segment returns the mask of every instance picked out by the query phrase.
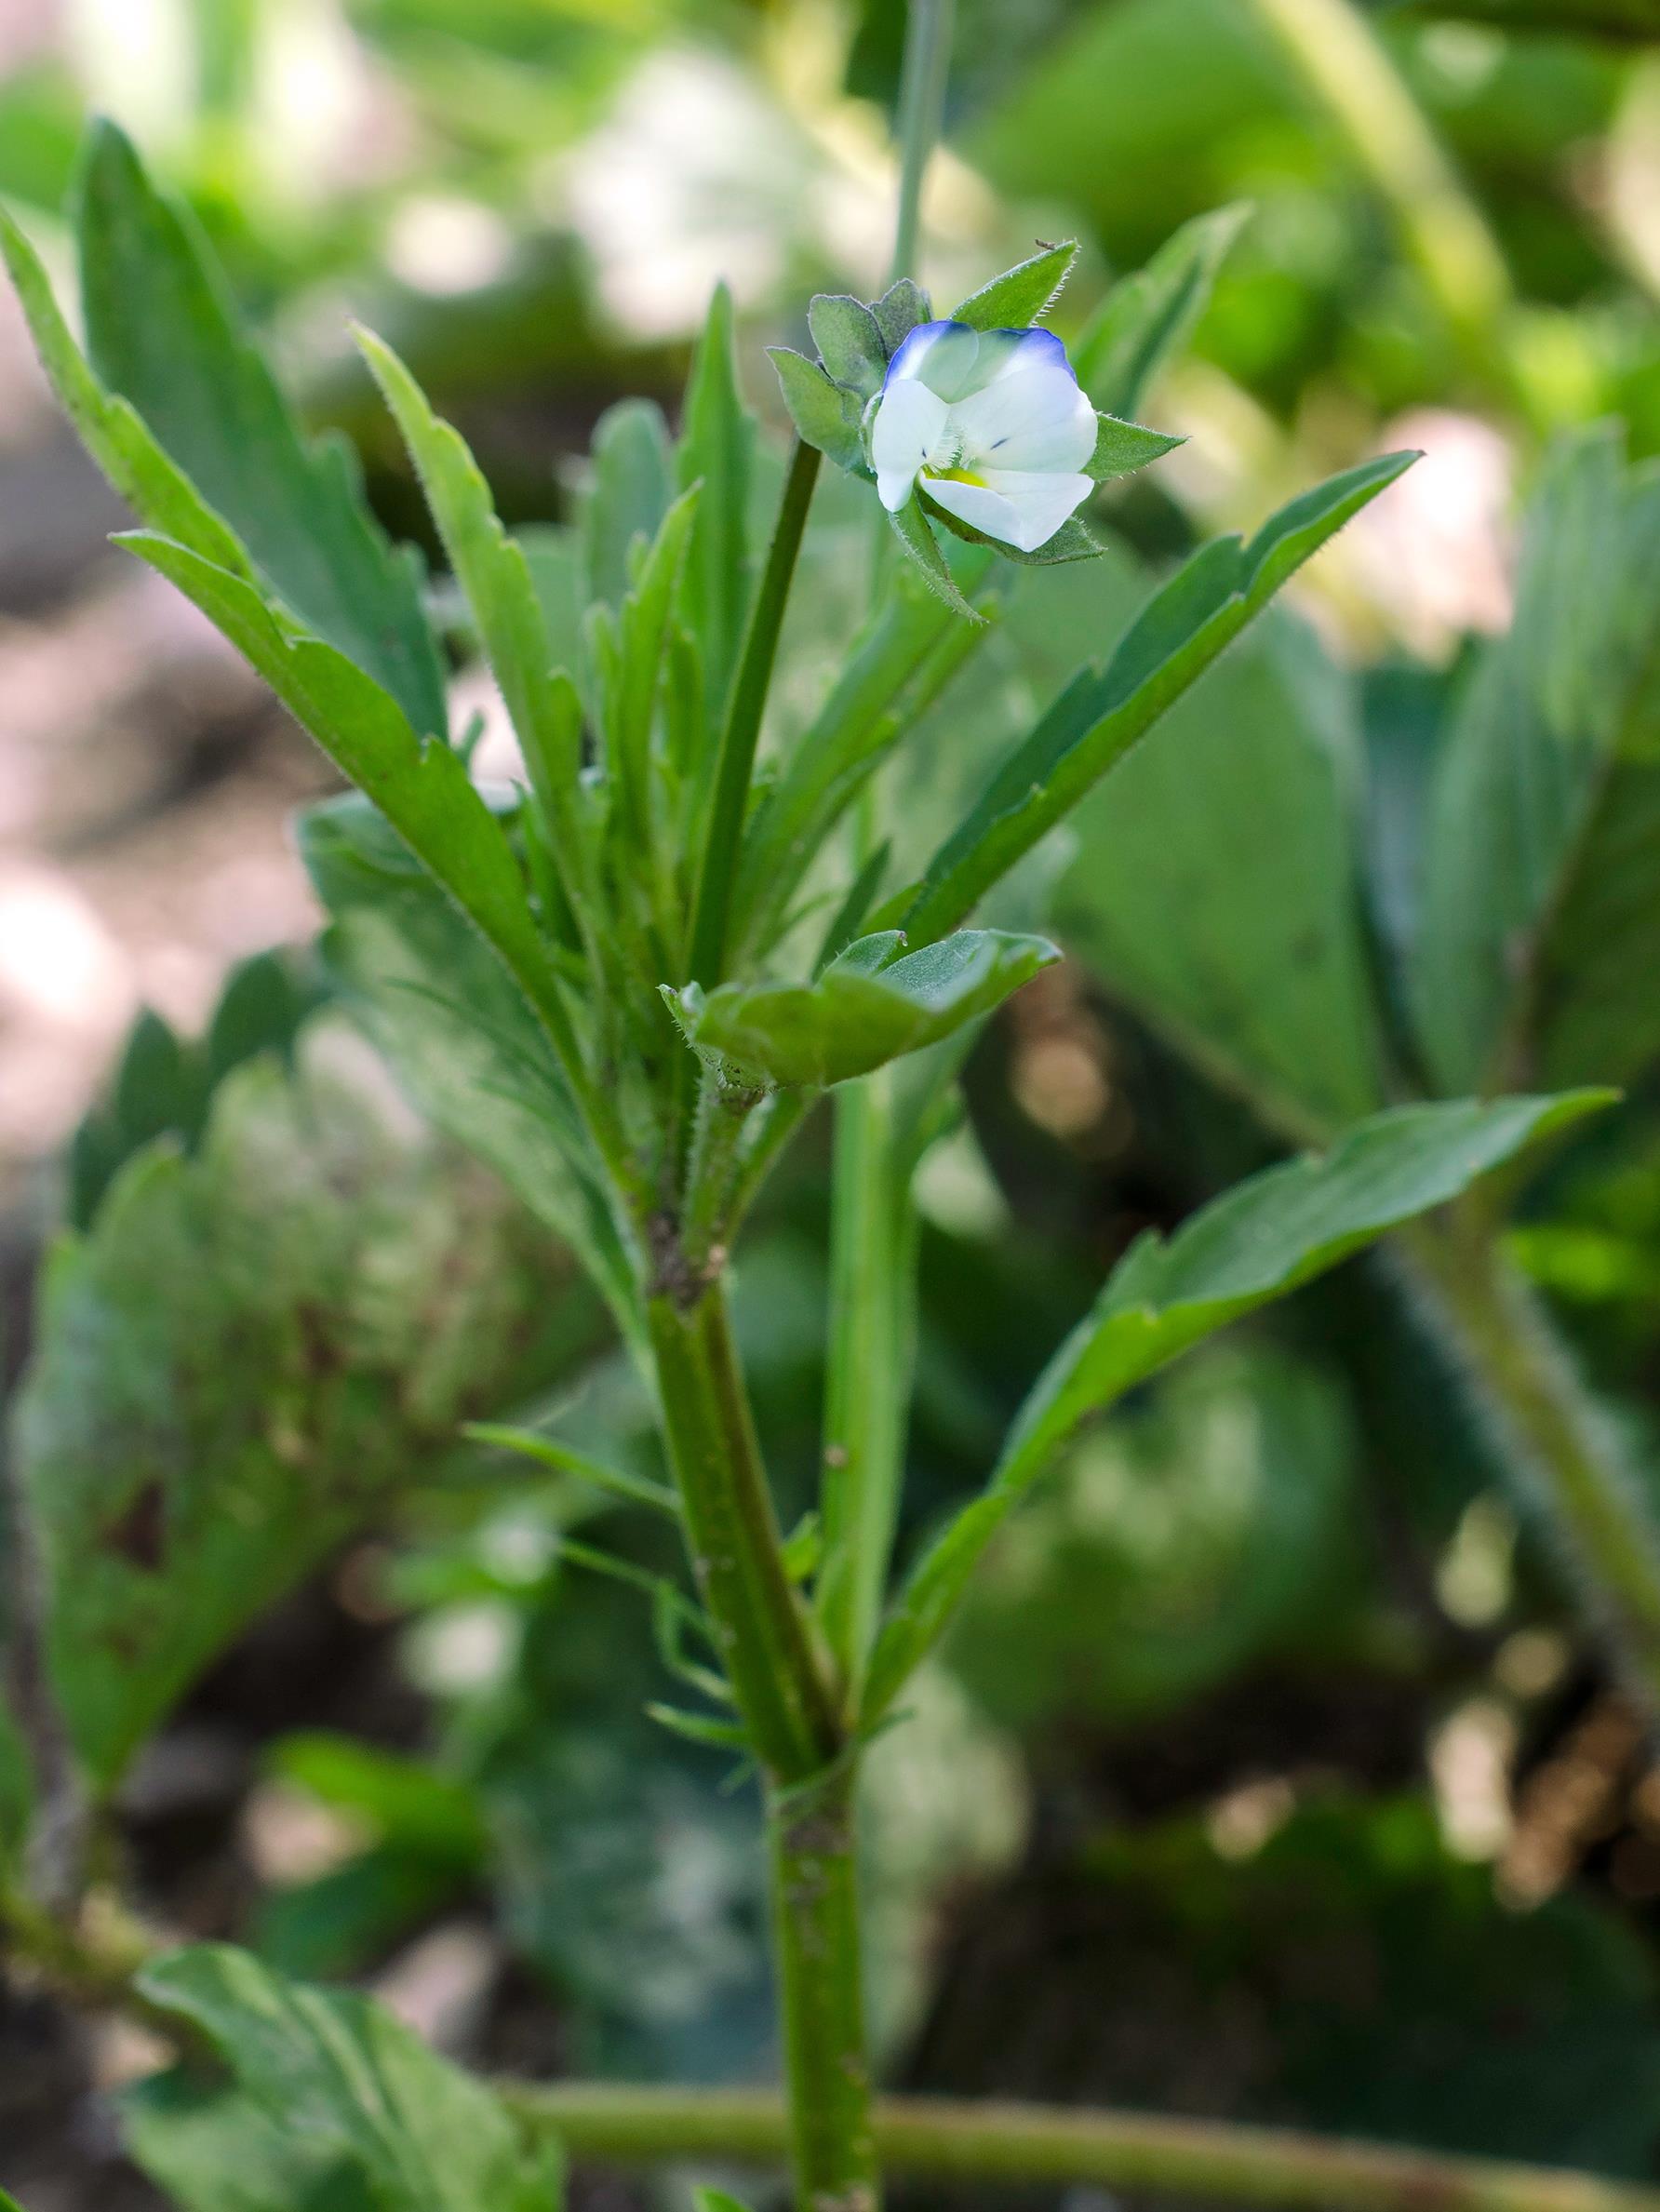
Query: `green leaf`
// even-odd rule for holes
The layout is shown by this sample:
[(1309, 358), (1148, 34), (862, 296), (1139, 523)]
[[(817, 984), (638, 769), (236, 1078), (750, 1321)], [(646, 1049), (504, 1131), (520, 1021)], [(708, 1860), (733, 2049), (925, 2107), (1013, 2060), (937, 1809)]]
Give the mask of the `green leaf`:
[[(510, 2116), (486, 2086), (444, 2060), (384, 2009), (360, 1995), (292, 1983), (230, 1946), (203, 1944), (148, 1967), (140, 1978), (144, 1996), (208, 2039), (230, 2070), (233, 2086), (215, 2093), (169, 2076), (129, 2094), (124, 2102), (129, 2138), (141, 2165), (194, 2212), (230, 2203), (261, 2212), (292, 2212), (295, 2205), (321, 2206), (324, 2186), (340, 2191), (327, 2201), (382, 2212), (547, 2212), (560, 2201), (562, 2175), (556, 2153), (526, 2145)], [(276, 2199), (248, 2192), (248, 2178), (238, 2166), (234, 2126), (205, 2127), (215, 2097), (282, 2131), (281, 2165), (310, 2182), (303, 2196)], [(189, 2123), (175, 2138), (175, 2115), (181, 2109)], [(207, 2195), (203, 2184), (214, 2182), (229, 2195)]]
[(104, 392), (78, 350), (59, 308), (39, 259), (11, 217), (0, 208), (0, 247), (41, 361), (60, 402), (88, 451), (116, 491), (145, 521), (223, 568), (245, 576), (251, 574), (247, 554), (236, 538), (176, 466), (127, 400)]
[(862, 401), (867, 401), (883, 386), (889, 353), (873, 309), (850, 296), (820, 294), (810, 302), (808, 314), (809, 326), (823, 366), (834, 382), (855, 392)]
[(1172, 1712), (1353, 1607), (1364, 1589), (1365, 1529), (1352, 1413), (1342, 1383), (1274, 1347), (1236, 1341), (1196, 1353), (1115, 1417), (1079, 1439), (982, 1562), (951, 1632), (946, 1661), (987, 1717), (1021, 1736), (1084, 1724), (1116, 1729)]
[(1184, 436), (1162, 434), (1104, 413), (1099, 413), (1096, 445), (1084, 472), (1097, 481), (1104, 481), (1135, 471), (1185, 442)]
[(416, 855), (490, 943), (544, 1023), (568, 1071), (579, 1058), (566, 1012), (553, 981), (546, 949), (530, 912), (522, 878), (500, 824), (472, 784), (460, 756), (439, 742), (421, 743), (395, 700), (338, 650), (320, 639), (287, 632), (253, 587), (181, 546), (147, 533), (127, 533), (118, 540), (175, 583), (238, 648), (348, 778), (376, 805)]
[(77, 216), (88, 359), (105, 388), (128, 399), (173, 461), (236, 533), (255, 569), (303, 626), (324, 638), (391, 694), (422, 737), (446, 733), (443, 668), (422, 607), (420, 566), (412, 552), (393, 552), (362, 501), (351, 451), (339, 440), (307, 442), (262, 357), (243, 331), (221, 276), (190, 219), (154, 190), (131, 146), (115, 126), (102, 121), (89, 132), (80, 179)]
[(1358, 767), (1352, 690), (1304, 625), (1272, 613), (1171, 708), (1157, 742), (1135, 749), (1072, 816), (1078, 851), (1058, 882), (1048, 915), (1068, 952), (1201, 1068), (1246, 1099), (1267, 1125), (1299, 1141), (1317, 1140), (1384, 1104), (1376, 1013), (1355, 873), (1353, 800)]
[(1279, 586), (1350, 517), (1403, 472), (1414, 456), (1397, 453), (1362, 464), (1300, 496), (1272, 517), (1248, 544), (1231, 536), (1203, 547), (1148, 603), (1102, 669), (1085, 669), (1068, 685), (994, 780), (974, 810), (933, 858), (904, 927), (912, 939), (935, 937), (958, 923), (987, 891), (1107, 772), (1269, 600)]
[(1324, 1272), (1386, 1231), (1454, 1198), (1476, 1179), (1536, 1140), (1610, 1103), (1611, 1092), (1585, 1091), (1554, 1097), (1412, 1106), (1380, 1114), (1352, 1129), (1326, 1156), (1306, 1155), (1251, 1177), (1190, 1218), (1169, 1240), (1148, 1231), (1120, 1261), (1091, 1308), (1053, 1356), (1020, 1411), (987, 1491), (961, 1512), (912, 1573), (884, 1626), (873, 1659), (863, 1724), (880, 1718), (914, 1667), (939, 1638), (990, 1538), (1078, 1428), (1195, 1343)]
[(1244, 204), (1219, 208), (1191, 220), (1170, 237), (1143, 270), (1121, 279), (1095, 312), (1074, 344), (1071, 356), (1079, 382), (1098, 409), (1114, 417), (1132, 415), (1160, 370), (1185, 344), (1210, 296), (1217, 272), (1252, 210)]
[(696, 985), (666, 994), (689, 1041), (699, 1050), (714, 1052), (749, 1074), (786, 1086), (826, 1087), (863, 1074), (899, 1056), (936, 1042), (997, 1005), (1059, 955), (1041, 938), (986, 931), (963, 932), (913, 954), (893, 958), (904, 939), (894, 931), (863, 938), (851, 945), (810, 985), (726, 984), (705, 997)]
[(929, 524), (929, 516), (919, 494), (914, 494), (904, 508), (890, 513), (888, 518), (899, 541), (930, 588), (952, 611), (972, 623), (982, 623), (987, 618), (968, 601), (955, 580)]
[(663, 412), (653, 402), (627, 397), (607, 409), (596, 426), (591, 447), (592, 478), (582, 502), (582, 534), (587, 575), (584, 603), (599, 602), (619, 609), (631, 584), (631, 549), (636, 540), (651, 541), (659, 530), (674, 492), (673, 458)]
[(1626, 468), (1618, 426), (1603, 426), (1564, 444), (1546, 473), (1529, 520), (1511, 634), (1486, 648), (1434, 769), (1425, 844), (1424, 884), (1410, 974), (1418, 1026), (1435, 1079), (1444, 1090), (1489, 1083), (1512, 1067), (1538, 1067), (1558, 1077), (1629, 1079), (1660, 1054), (1660, 1002), (1651, 985), (1660, 954), (1660, 467)]
[(904, 707), (917, 691), (932, 689), (930, 658), (948, 647), (952, 668), (988, 634), (986, 624), (964, 625), (906, 570), (902, 570), (846, 652), (840, 673), (815, 717), (793, 746), (779, 775), (756, 803), (745, 832), (732, 903), (731, 935), (736, 946), (770, 945), (784, 908), (848, 806), (904, 734), (909, 717)]
[(908, 278), (902, 278), (871, 305), (888, 355), (891, 355), (913, 328), (931, 318), (931, 308), (928, 293)]
[(71, 1144), (69, 1224), (79, 1230), (89, 1227), (102, 1198), (127, 1159), (157, 1137), (170, 1133), (188, 1149), (198, 1140), (214, 1087), (234, 1067), (267, 1052), (288, 1062), (300, 1023), (326, 994), (309, 976), (304, 982), (280, 955), (254, 955), (233, 969), (201, 1044), (186, 1044), (148, 1009), (141, 1013), (129, 1035), (108, 1102), (95, 1106), (78, 1128)]
[(833, 382), (823, 369), (798, 353), (781, 345), (766, 349), (776, 369), (783, 398), (798, 436), (847, 472), (868, 474), (862, 430), (863, 409), (856, 394)]
[(459, 433), (435, 417), (420, 388), (399, 358), (371, 332), (358, 328), (355, 339), (397, 423), (419, 476), (453, 572), (463, 592), (548, 823), (565, 833), (558, 845), (567, 896), (580, 894), (571, 874), (578, 859), (574, 794), (582, 765), (581, 712), (569, 690), (552, 681), (546, 628), (524, 552), (502, 529), (488, 485)]
[(681, 436), (675, 456), (676, 480), (682, 491), (698, 483), (703, 487), (692, 524), (681, 598), (701, 652), (711, 723), (719, 722), (743, 633), (750, 593), (749, 502), (756, 434), (755, 421), (743, 405), (738, 382), (731, 298), (724, 283), (716, 287), (693, 361), (686, 398)]
[(589, 1153), (559, 1083), (545, 1037), (507, 973), (454, 905), (421, 869), (378, 812), (360, 797), (348, 796), (309, 810), (299, 824), (301, 853), (319, 897), (335, 920), (324, 943), (327, 961), (363, 1023), (425, 1117), (488, 1164), (574, 1253), (609, 1302), (626, 1339), (637, 1343), (640, 1326), (630, 1259), (594, 1178)]
[(681, 1511), (676, 1493), (663, 1484), (601, 1462), (539, 1432), (500, 1424), (472, 1423), (465, 1432), (472, 1441), (499, 1447), (539, 1463), (556, 1472), (569, 1475), (624, 1503), (648, 1506), (677, 1521)]
[(1047, 248), (987, 283), (958, 304), (949, 318), (981, 330), (1024, 328), (1039, 322), (1056, 300), (1069, 275), (1079, 249), (1076, 239)]
[(109, 1191), (89, 1234), (60, 1245), (43, 1281), (32, 1363), (18, 1397), (13, 1429), (17, 1458), (49, 1562), (51, 1665), (73, 1739), (100, 1795), (113, 1788), (134, 1749), (204, 1666), (262, 1608), (422, 1473), (435, 1475), (450, 1455), (457, 1421), (494, 1414), (552, 1377), (562, 1302), (546, 1294), (549, 1241), (499, 1186), (411, 1128), (361, 1040), (327, 1016), (302, 1040), (293, 1078), (268, 1058), (243, 1066), (220, 1085), (196, 1158), (184, 1160), (167, 1141), (135, 1158)]

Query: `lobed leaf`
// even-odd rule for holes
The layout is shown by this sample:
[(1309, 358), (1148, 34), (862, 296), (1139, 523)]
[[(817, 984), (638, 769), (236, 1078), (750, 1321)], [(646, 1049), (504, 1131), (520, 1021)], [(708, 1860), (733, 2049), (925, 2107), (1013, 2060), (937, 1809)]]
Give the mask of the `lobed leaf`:
[(1020, 328), (1040, 322), (1064, 288), (1080, 248), (1075, 239), (1048, 247), (987, 283), (958, 304), (949, 318), (981, 330)]
[(174, 1954), (142, 1972), (142, 1994), (210, 2044), (229, 2070), (229, 2084), (213, 2084), (183, 2069), (141, 2084), (123, 2099), (128, 2139), (139, 2164), (192, 2212), (292, 2212), (296, 2205), (328, 2204), (349, 2212), (548, 2212), (562, 2201), (562, 2173), (556, 2152), (527, 2144), (505, 2109), (483, 2084), (444, 2059), (384, 2008), (355, 1992), (326, 1991), (288, 1980), (248, 1953), (227, 1945), (201, 1945)]
[(988, 1489), (958, 1515), (909, 1576), (877, 1642), (862, 1725), (880, 1719), (913, 1668), (939, 1638), (985, 1545), (1076, 1429), (1194, 1343), (1315, 1278), (1392, 1227), (1447, 1201), (1524, 1146), (1612, 1101), (1612, 1092), (1585, 1091), (1555, 1096), (1410, 1106), (1359, 1123), (1327, 1156), (1307, 1155), (1252, 1177), (1194, 1215), (1168, 1240), (1150, 1231), (1119, 1262), (1093, 1307), (1053, 1356), (1017, 1416)]
[(457, 1420), (493, 1413), (552, 1378), (558, 1303), (544, 1299), (549, 1240), (497, 1186), (410, 1127), (361, 1042), (340, 1024), (307, 1032), (293, 1078), (269, 1058), (243, 1066), (220, 1087), (194, 1158), (164, 1138), (123, 1169), (87, 1234), (59, 1247), (44, 1282), (33, 1360), (18, 1399), (12, 1441), (48, 1562), (50, 1656), (57, 1695), (96, 1793), (113, 1789), (136, 1747), (198, 1672), (249, 1620), (421, 1473), (435, 1474), (451, 1452)]
[(1302, 495), (1275, 515), (1248, 544), (1234, 537), (1213, 541), (1194, 556), (1143, 610), (1103, 668), (1085, 668), (1064, 690), (994, 780), (976, 807), (934, 856), (904, 926), (913, 939), (931, 939), (960, 923), (983, 894), (1063, 818), (1218, 656), (1290, 576), (1347, 520), (1406, 468), (1415, 455), (1396, 453), (1362, 464)]
[[(353, 455), (341, 440), (307, 441), (261, 355), (244, 330), (219, 272), (189, 216), (154, 190), (127, 137), (107, 120), (92, 126), (83, 155), (76, 208), (83, 302), (90, 365), (105, 390), (130, 401), (161, 447), (241, 542), (254, 569), (305, 627), (332, 645), (395, 698), (420, 736), (443, 735), (447, 729), (443, 669), (422, 607), (420, 562), (411, 550), (394, 552), (363, 502)], [(167, 530), (167, 519), (141, 508), (146, 520)]]
[(725, 984), (706, 996), (694, 985), (666, 995), (689, 1042), (769, 1082), (791, 1087), (827, 1087), (869, 1072), (901, 1055), (935, 1043), (992, 1009), (1060, 955), (1042, 938), (988, 931), (963, 932), (896, 959), (903, 938), (894, 931), (856, 939), (811, 985)]

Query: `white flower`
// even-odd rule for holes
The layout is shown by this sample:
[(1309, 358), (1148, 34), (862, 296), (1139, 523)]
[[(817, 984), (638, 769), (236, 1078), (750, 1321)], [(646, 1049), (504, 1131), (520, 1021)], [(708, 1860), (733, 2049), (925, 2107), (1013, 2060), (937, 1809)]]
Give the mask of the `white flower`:
[(1056, 337), (1046, 329), (981, 331), (949, 319), (919, 325), (908, 334), (890, 361), (871, 434), (871, 455), (882, 504), (891, 513), (904, 508), (918, 484), (936, 504), (983, 534), (1030, 553), (1048, 543), (1093, 488), (1085, 470), (1096, 445), (1097, 418)]

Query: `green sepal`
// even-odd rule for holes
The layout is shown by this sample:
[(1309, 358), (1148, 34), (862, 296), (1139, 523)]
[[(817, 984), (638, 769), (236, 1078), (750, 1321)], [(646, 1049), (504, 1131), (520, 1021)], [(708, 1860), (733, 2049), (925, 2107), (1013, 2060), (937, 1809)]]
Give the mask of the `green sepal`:
[(1166, 434), (1098, 411), (1096, 446), (1082, 472), (1097, 481), (1104, 481), (1136, 471), (1186, 442), (1185, 436)]
[(776, 346), (767, 349), (776, 369), (786, 406), (800, 437), (849, 473), (867, 473), (862, 430), (863, 407), (858, 395), (835, 382), (823, 368), (790, 348)]
[(952, 313), (951, 319), (979, 330), (1023, 328), (1041, 321), (1067, 280), (1079, 249), (1078, 241), (1070, 240), (1048, 247), (993, 279), (964, 300)]
[(907, 555), (918, 569), (929, 586), (953, 611), (972, 622), (982, 623), (986, 619), (969, 603), (958, 588), (930, 527), (929, 516), (919, 494), (914, 493), (904, 508), (889, 513), (889, 520)]
[(862, 400), (868, 400), (883, 384), (889, 354), (873, 310), (851, 296), (822, 294), (810, 301), (808, 313), (809, 327), (824, 369), (836, 383), (857, 393)]
[(932, 310), (928, 293), (907, 277), (898, 281), (879, 299), (872, 303), (871, 309), (889, 355), (892, 355), (913, 328), (931, 319)]

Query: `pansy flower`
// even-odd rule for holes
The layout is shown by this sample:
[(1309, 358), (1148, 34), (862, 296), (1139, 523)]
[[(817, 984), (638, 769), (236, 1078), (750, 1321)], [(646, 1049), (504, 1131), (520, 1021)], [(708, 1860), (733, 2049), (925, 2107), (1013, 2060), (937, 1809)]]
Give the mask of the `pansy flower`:
[(783, 347), (770, 349), (797, 433), (843, 468), (872, 482), (904, 545), (931, 585), (965, 614), (970, 612), (934, 533), (936, 525), (1014, 561), (1047, 563), (1088, 557), (1102, 550), (1078, 514), (1097, 481), (1140, 467), (1180, 441), (1096, 410), (1056, 335), (1038, 323), (1064, 279), (1078, 248), (1051, 246), (965, 300), (949, 318), (933, 320), (926, 294), (907, 280), (871, 304), (831, 294), (813, 299), (808, 318), (820, 356), (816, 362)]

